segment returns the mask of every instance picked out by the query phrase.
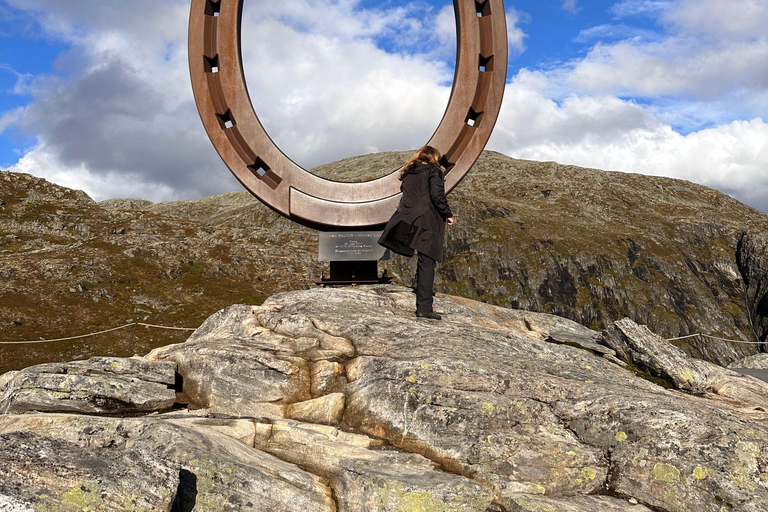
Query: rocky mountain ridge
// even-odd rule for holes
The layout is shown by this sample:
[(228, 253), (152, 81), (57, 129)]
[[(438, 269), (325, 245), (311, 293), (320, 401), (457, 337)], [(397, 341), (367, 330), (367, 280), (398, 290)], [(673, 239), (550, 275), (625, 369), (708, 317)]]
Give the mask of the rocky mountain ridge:
[[(437, 290), (500, 305), (561, 315), (599, 330), (625, 315), (668, 338), (699, 333), (751, 343), (734, 343), (696, 337), (676, 342), (689, 354), (725, 365), (756, 352), (768, 333), (768, 216), (714, 190), (684, 181), (518, 160), (487, 151), (449, 199), (459, 221), (447, 233), (447, 258), (438, 269)], [(138, 320), (156, 324), (194, 327), (214, 311), (236, 302), (257, 304), (275, 291), (312, 286), (324, 268), (316, 259), (316, 233), (283, 219), (243, 191), (197, 200), (154, 204), (138, 199), (111, 200), (98, 204), (83, 194), (29, 176), (0, 172), (0, 323), (5, 339), (20, 340), (56, 337), (95, 331)], [(146, 350), (184, 336), (141, 328), (57, 348), (33, 347), (23, 353), (0, 346), (0, 366), (14, 360), (17, 368), (38, 362), (78, 358), (96, 353), (122, 355), (138, 350)], [(371, 179), (402, 164), (409, 152), (358, 156), (313, 170), (317, 174), (343, 181)], [(414, 272), (414, 262), (398, 257), (380, 265), (408, 285)]]

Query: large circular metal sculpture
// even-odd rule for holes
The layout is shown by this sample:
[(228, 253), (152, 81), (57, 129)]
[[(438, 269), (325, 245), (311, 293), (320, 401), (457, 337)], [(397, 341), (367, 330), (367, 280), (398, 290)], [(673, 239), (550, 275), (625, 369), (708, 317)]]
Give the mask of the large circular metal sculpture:
[[(189, 36), (189, 63), (195, 98), (203, 123), (214, 146), (225, 163), (240, 182), (263, 203), (292, 220), (321, 230), (377, 227), (386, 223), (397, 207), (400, 197), (398, 171), (378, 179), (361, 183), (340, 183), (315, 176), (291, 161), (272, 141), (259, 121), (250, 101), (242, 66), (241, 45), (241, 19), (244, 0), (192, 0)], [(457, 61), (452, 92), (443, 119), (428, 143), (444, 154), (442, 163), (446, 170), (446, 191), (450, 192), (464, 177), (480, 155), (491, 134), (499, 113), (506, 79), (508, 49), (505, 14), (503, 0), (454, 0), (458, 38)]]

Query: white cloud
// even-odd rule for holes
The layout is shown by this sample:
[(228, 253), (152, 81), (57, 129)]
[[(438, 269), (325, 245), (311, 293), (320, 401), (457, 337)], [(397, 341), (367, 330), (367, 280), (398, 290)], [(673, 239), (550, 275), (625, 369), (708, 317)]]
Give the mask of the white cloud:
[(691, 41), (669, 38), (659, 43), (639, 44), (625, 41), (614, 44), (598, 44), (592, 48), (586, 58), (574, 64), (570, 79), (581, 91), (597, 93), (610, 92), (646, 96), (669, 95), (688, 96), (692, 94), (701, 99), (711, 99), (735, 88), (764, 89), (768, 84), (768, 43), (734, 43), (718, 48), (706, 48)]
[[(59, 156), (57, 150), (48, 148), (41, 144), (23, 156), (11, 170), (15, 172), (27, 173), (43, 177), (52, 182), (83, 191), (96, 200), (118, 197), (138, 197), (156, 202), (189, 198), (185, 191), (166, 183), (148, 180), (146, 176), (138, 172), (134, 173), (98, 172), (91, 171), (84, 162), (78, 165), (65, 165)], [(230, 180), (230, 187), (234, 184), (234, 180)]]
[(736, 121), (684, 135), (676, 132), (649, 108), (611, 96), (570, 96), (558, 103), (548, 97), (549, 79), (542, 73), (522, 71), (508, 84), (497, 130), (491, 140), (491, 148), (518, 158), (552, 161), (608, 170), (627, 171), (685, 179), (719, 189), (764, 210), (768, 210), (768, 126), (762, 119)]
[(668, 8), (672, 2), (671, 0), (623, 0), (611, 6), (610, 11), (618, 18), (634, 16), (658, 16)]
[(579, 9), (577, 5), (578, 1), (579, 0), (562, 0), (562, 5), (563, 9), (572, 13), (576, 13)]
[(527, 35), (519, 26), (522, 21), (526, 21), (528, 20), (527, 16), (516, 10), (512, 7), (507, 9), (506, 16), (507, 32), (510, 55), (512, 58), (522, 53), (525, 49), (525, 40)]
[(677, 0), (663, 13), (661, 19), (684, 33), (713, 36), (719, 39), (740, 40), (756, 38), (765, 40), (768, 21), (768, 2), (763, 0), (696, 0)]
[[(725, 23), (727, 29), (709, 27), (709, 21), (725, 3), (704, 0), (702, 15), (691, 14), (692, 2), (623, 1), (613, 6), (615, 16), (655, 15), (663, 22), (657, 37), (636, 33), (615, 44), (596, 44), (584, 58), (547, 71), (522, 69), (507, 86), (504, 105), (490, 147), (512, 156), (678, 177), (714, 186), (768, 210), (768, 148), (768, 82), (768, 44), (741, 16)], [(79, 0), (7, 0), (39, 19), (48, 36), (66, 41), (72, 48), (57, 61), (61, 76), (20, 77), (16, 90), (35, 98), (27, 108), (1, 114), (0, 129), (15, 125), (39, 139), (14, 168), (86, 191), (96, 198), (139, 196), (154, 200), (196, 197), (240, 188), (216, 155), (200, 123), (189, 86), (186, 50), (188, 0), (135, 0), (131, 2)], [(449, 64), (456, 49), (453, 7), (428, 10), (422, 2), (394, 8), (364, 9), (357, 0), (246, 1), (244, 48), (245, 69), (255, 109), (275, 142), (291, 157), (308, 167), (362, 153), (413, 148), (427, 140), (440, 120), (448, 100), (453, 72)], [(520, 25), (530, 20), (511, 8), (507, 13), (511, 56), (524, 52), (527, 38)], [(583, 38), (623, 37), (610, 26), (584, 31)], [(618, 97), (645, 97), (642, 103)], [(738, 26), (751, 37), (734, 34)]]
[(604, 39), (617, 39), (624, 40), (641, 38), (647, 40), (654, 40), (658, 38), (655, 32), (649, 30), (622, 24), (602, 24), (581, 30), (575, 41), (581, 43), (587, 43)]
[[(768, 23), (768, 4), (763, 0), (745, 0), (736, 7), (731, 0), (678, 0), (671, 2), (635, 1), (623, 1), (613, 7), (614, 12), (623, 15), (653, 12), (668, 30), (653, 37), (648, 36), (629, 38), (613, 44), (597, 43), (584, 59), (571, 63), (572, 72), (569, 78), (578, 91), (586, 93), (649, 97), (669, 96), (685, 99), (693, 98), (700, 101), (715, 101), (724, 96), (740, 95), (747, 103), (756, 106), (749, 114), (755, 117), (768, 116), (768, 111), (759, 107), (764, 103), (760, 99), (768, 85), (768, 35), (763, 29)], [(583, 31), (582, 36), (607, 36), (604, 25)], [(748, 100), (749, 92), (758, 97), (754, 100)]]
[(711, 99), (733, 88), (745, 88), (762, 89), (768, 84), (768, 44), (731, 44), (727, 48), (709, 49), (674, 39), (669, 39), (665, 42), (640, 45), (624, 42), (611, 45), (596, 45), (585, 59), (575, 64), (571, 80), (582, 90), (592, 92), (613, 92), (646, 96), (669, 95), (687, 96), (694, 93), (698, 98)]
[[(326, 29), (307, 32), (294, 29), (299, 20), (312, 15), (303, 12), (294, 19), (295, 2), (286, 1), (272, 12), (267, 7), (273, 3), (256, 3), (257, 9), (244, 12), (244, 58), (246, 75), (255, 109), (268, 132), (278, 146), (299, 163), (309, 167), (348, 156), (393, 149), (410, 148), (427, 141), (441, 119), (449, 98), (453, 70), (441, 62), (432, 60), (426, 54), (388, 53), (375, 45), (373, 35), (405, 30), (407, 38), (411, 30), (395, 15), (386, 23), (365, 23), (355, 28), (347, 27), (346, 17), (354, 18), (354, 14), (341, 9), (317, 15), (335, 18), (335, 24)], [(425, 37), (434, 36), (439, 40), (445, 29), (438, 24)], [(438, 21), (448, 16), (445, 9), (437, 14)]]
[(25, 111), (25, 107), (18, 107), (14, 109), (0, 114), (0, 133), (4, 132), (7, 128), (18, 123), (22, 118)]
[(455, 16), (455, 12), (452, 4), (448, 4), (441, 9), (435, 19), (434, 32), (439, 42), (439, 46), (438, 50), (442, 56), (446, 56), (455, 58), (455, 54), (457, 45), (457, 40)]

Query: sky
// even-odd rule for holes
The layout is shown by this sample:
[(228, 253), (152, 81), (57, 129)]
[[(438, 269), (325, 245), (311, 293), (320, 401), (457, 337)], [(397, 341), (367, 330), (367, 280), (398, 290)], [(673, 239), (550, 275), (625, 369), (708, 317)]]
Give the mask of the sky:
[[(768, 213), (768, 0), (506, 0), (510, 57), (504, 103), (488, 148), (518, 158), (685, 179), (718, 189)], [(241, 189), (209, 143), (195, 106), (189, 78), (186, 48), (189, 0), (0, 0), (0, 168), (30, 173), (68, 187), (83, 189), (96, 200), (118, 197), (140, 197), (156, 201), (196, 198)], [(452, 1), (440, 0), (245, 0), (242, 41), (245, 71), (253, 106), (271, 137), (288, 156), (306, 168), (352, 156), (381, 151), (414, 149), (426, 143), (443, 115), (452, 85), (456, 38)]]

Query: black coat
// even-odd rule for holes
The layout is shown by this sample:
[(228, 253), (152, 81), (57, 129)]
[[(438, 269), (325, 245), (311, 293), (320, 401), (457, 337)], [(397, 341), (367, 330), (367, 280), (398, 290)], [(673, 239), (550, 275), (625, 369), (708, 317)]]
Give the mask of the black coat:
[(453, 215), (448, 204), (445, 194), (443, 173), (433, 165), (417, 162), (405, 177), (401, 185), (402, 198), (397, 210), (387, 224), (378, 243), (396, 253), (410, 257), (417, 251), (439, 261), (444, 258), (444, 246), (445, 220)]

